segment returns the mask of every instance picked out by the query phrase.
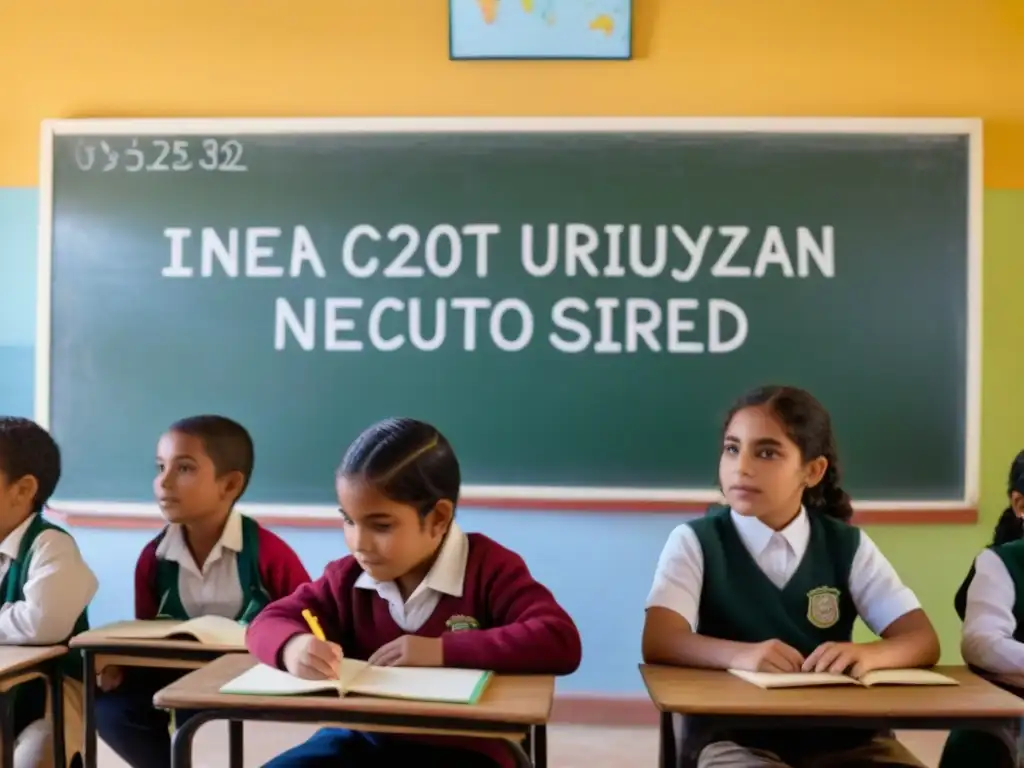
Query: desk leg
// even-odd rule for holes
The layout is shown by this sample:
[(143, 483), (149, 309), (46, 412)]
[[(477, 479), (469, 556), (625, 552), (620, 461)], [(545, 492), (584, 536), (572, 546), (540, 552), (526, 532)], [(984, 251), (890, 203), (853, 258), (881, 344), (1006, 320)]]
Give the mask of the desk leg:
[[(171, 768), (192, 768), (193, 739), (199, 727), (212, 720), (224, 719), (224, 713), (216, 710), (201, 710), (195, 712), (179, 727), (174, 730), (171, 737)], [(232, 768), (236, 765), (234, 761), (235, 755), (232, 747), (230, 755)], [(229, 739), (232, 734), (230, 728), (236, 724), (232, 722), (229, 728)]]
[(230, 768), (243, 768), (244, 752), (244, 722), (231, 719), (228, 724), (229, 730), (229, 764)]
[(96, 700), (96, 683), (95, 660), (94, 656), (88, 649), (82, 649), (83, 663), (84, 715), (83, 768), (97, 768), (97, 752), (98, 748), (97, 739), (95, 698)]
[(1024, 741), (1021, 740), (1024, 735), (1024, 721), (1020, 718), (1015, 718), (1009, 722), (1008, 731), (1012, 735), (1013, 748), (1013, 757), (1014, 765), (1020, 768), (1024, 765)]
[(57, 659), (53, 664), (49, 675), (51, 704), (50, 714), (53, 731), (53, 761), (55, 768), (65, 768), (67, 764), (65, 754), (65, 743), (63, 673), (61, 665), (62, 659)]
[(659, 761), (662, 768), (677, 768), (678, 764), (678, 758), (676, 752), (676, 743), (673, 719), (673, 714), (669, 712), (662, 712), (660, 718), (660, 752)]
[(532, 755), (533, 765), (537, 768), (547, 768), (546, 725), (533, 726)]
[(2, 768), (13, 768), (14, 746), (15, 737), (13, 711), (12, 707), (13, 691), (0, 695), (0, 739), (2, 739)]
[[(522, 768), (533, 768), (534, 764), (531, 759), (529, 754), (524, 750), (522, 745), (518, 742), (510, 739), (503, 739), (504, 742), (511, 753), (516, 765)], [(172, 768), (179, 768), (175, 765), (172, 765)], [(187, 768), (191, 768), (189, 765)]]

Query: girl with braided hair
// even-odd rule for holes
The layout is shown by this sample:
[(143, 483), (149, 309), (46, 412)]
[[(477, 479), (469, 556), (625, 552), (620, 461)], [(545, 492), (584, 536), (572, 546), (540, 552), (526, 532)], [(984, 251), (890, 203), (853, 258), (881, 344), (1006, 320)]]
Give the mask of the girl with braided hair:
[[(349, 446), (336, 473), (335, 486), (348, 554), (328, 564), (322, 577), (269, 606), (249, 625), (247, 647), (261, 661), (307, 679), (338, 679), (342, 658), (366, 661), (376, 667), (442, 667), (487, 670), (500, 674), (569, 675), (579, 667), (582, 651), (578, 628), (548, 589), (535, 580), (520, 555), (481, 534), (464, 532), (454, 521), (461, 488), (461, 470), (452, 445), (433, 425), (409, 418), (390, 418), (370, 426)], [(522, 748), (499, 739), (368, 732), (329, 726), (266, 764), (263, 768), (285, 768), (413, 766), (417, 768), (512, 768), (512, 752)], [(319, 619), (320, 635), (306, 621), (304, 610)]]
[[(769, 386), (756, 389), (743, 396), (728, 413), (723, 434), (718, 478), (728, 506), (712, 509), (703, 517), (675, 528), (663, 550), (648, 598), (642, 652), (647, 663), (779, 673), (826, 672), (862, 675), (875, 669), (931, 666), (939, 660), (939, 639), (918, 601), (867, 534), (850, 523), (853, 512), (849, 497), (842, 488), (836, 444), (828, 411), (809, 393), (793, 387)], [(889, 732), (852, 728), (820, 729), (725, 730), (709, 718), (692, 726), (684, 750), (697, 757), (698, 768), (813, 766), (922, 766)], [(857, 616), (881, 639), (870, 643), (851, 642)]]

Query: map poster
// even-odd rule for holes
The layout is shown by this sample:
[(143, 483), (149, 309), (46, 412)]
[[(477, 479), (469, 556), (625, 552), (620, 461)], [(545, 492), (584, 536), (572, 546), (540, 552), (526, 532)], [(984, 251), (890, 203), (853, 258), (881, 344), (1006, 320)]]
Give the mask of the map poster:
[(449, 0), (450, 56), (454, 59), (629, 59), (631, 55), (631, 32), (632, 0)]

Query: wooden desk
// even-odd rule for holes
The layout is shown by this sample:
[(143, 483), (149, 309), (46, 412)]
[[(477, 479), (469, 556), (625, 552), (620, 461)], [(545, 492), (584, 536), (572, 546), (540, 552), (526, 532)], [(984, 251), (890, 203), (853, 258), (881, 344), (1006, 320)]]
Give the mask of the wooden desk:
[(1017, 729), (1024, 712), (1024, 701), (973, 674), (964, 667), (939, 667), (935, 670), (956, 679), (961, 683), (957, 687), (912, 686), (882, 686), (870, 689), (854, 686), (830, 686), (764, 690), (724, 671), (640, 665), (640, 670), (650, 697), (661, 713), (661, 765), (676, 768), (678, 761), (673, 715), (709, 715), (722, 722), (723, 728), (777, 728), (857, 727), (885, 729), (944, 730), (963, 727), (979, 730)]
[[(203, 644), (193, 640), (148, 640), (117, 638), (109, 636), (104, 628), (100, 627), (75, 636), (70, 643), (71, 648), (82, 650), (84, 663), (84, 716), (85, 726), (83, 750), (83, 768), (97, 768), (97, 733), (95, 715), (96, 671), (110, 665), (129, 667), (162, 668), (194, 670), (226, 654), (244, 654), (245, 650), (234, 646), (222, 646)], [(229, 724), (229, 748), (231, 756), (243, 754), (243, 733), (241, 721)]]
[(0, 646), (0, 738), (2, 742), (2, 768), (13, 768), (14, 741), (13, 696), (15, 686), (39, 678), (49, 679), (50, 716), (53, 730), (53, 747), (54, 765), (62, 768), (66, 764), (65, 751), (63, 705), (63, 676), (60, 663), (67, 650), (66, 646)]
[[(195, 732), (203, 723), (213, 720), (253, 720), (321, 723), (367, 731), (394, 733), (436, 734), (502, 739), (519, 766), (545, 768), (544, 730), (550, 714), (554, 691), (554, 678), (550, 676), (495, 676), (476, 705), (445, 704), (354, 696), (248, 696), (219, 693), (219, 688), (257, 663), (252, 656), (233, 655), (222, 657), (159, 691), (153, 701), (160, 708), (200, 710), (174, 732), (172, 744), (172, 768), (192, 768), (192, 740)], [(241, 768), (240, 761), (231, 768)]]

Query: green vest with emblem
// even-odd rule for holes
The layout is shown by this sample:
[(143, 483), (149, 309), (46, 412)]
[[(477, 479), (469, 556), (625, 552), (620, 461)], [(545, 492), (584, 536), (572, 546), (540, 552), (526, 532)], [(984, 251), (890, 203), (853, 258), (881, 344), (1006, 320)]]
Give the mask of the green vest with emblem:
[[(236, 617), (230, 617), (243, 624), (249, 624), (271, 601), (271, 597), (263, 585), (259, 571), (259, 527), (255, 520), (242, 515), (242, 549), (237, 554), (237, 564), (243, 599), (242, 607)], [(156, 586), (159, 597), (159, 605), (156, 618), (184, 621), (190, 618), (181, 601), (179, 583), (179, 565), (175, 561), (157, 558)], [(166, 533), (166, 527), (157, 540), (157, 547)]]
[[(806, 656), (824, 642), (850, 642), (858, 612), (848, 589), (849, 576), (860, 541), (860, 530), (834, 518), (811, 512), (808, 517), (810, 531), (806, 551), (788, 583), (778, 588), (759, 567), (739, 536), (728, 508), (712, 507), (703, 518), (690, 522), (703, 552), (703, 581), (696, 629), (702, 635), (746, 643), (758, 643), (777, 638)], [(867, 743), (877, 732), (862, 729), (824, 728), (796, 732), (792, 729), (765, 729), (721, 730), (710, 717), (694, 720), (694, 734), (684, 749), (692, 750), (695, 756), (708, 741), (730, 740), (749, 748), (759, 748), (785, 755), (795, 749), (809, 755), (835, 750), (853, 749)]]
[(850, 642), (857, 613), (848, 586), (851, 567), (860, 542), (860, 530), (836, 519), (815, 513), (808, 514), (810, 532), (806, 552), (789, 581), (780, 589), (764, 574), (746, 548), (732, 521), (729, 508), (714, 508), (704, 517), (690, 523), (703, 550), (704, 572), (698, 619), (698, 630), (702, 635), (749, 643), (778, 639), (807, 656), (823, 642)]
[[(29, 574), (32, 548), (37, 538), (43, 531), (50, 530), (58, 531), (64, 535), (70, 535), (63, 529), (49, 522), (40, 514), (36, 514), (31, 521), (22, 538), (16, 560), (12, 561), (0, 585), (4, 605), (25, 600), (24, 588)], [(25, 710), (29, 708), (41, 717), (45, 714), (47, 694), (47, 685), (44, 680), (36, 679), (18, 686), (15, 690), (15, 708)], [(81, 651), (71, 649), (61, 660), (63, 674), (70, 679), (82, 680), (84, 667)], [(76, 620), (71, 635), (64, 642), (76, 635), (88, 630), (89, 626), (86, 608)]]

